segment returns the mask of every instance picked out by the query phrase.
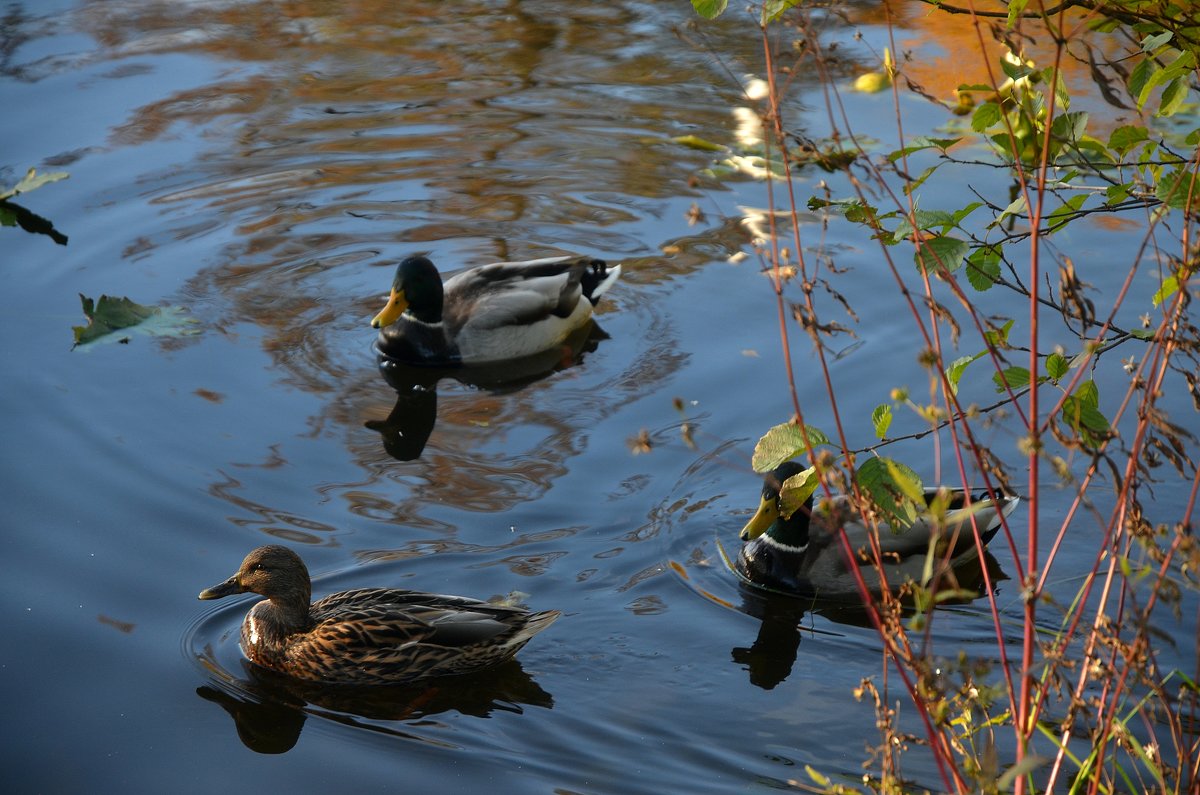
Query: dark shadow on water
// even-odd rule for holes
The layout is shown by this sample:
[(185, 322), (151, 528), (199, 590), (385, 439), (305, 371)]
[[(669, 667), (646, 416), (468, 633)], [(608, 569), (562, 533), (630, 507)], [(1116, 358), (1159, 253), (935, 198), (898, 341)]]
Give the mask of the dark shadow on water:
[(221, 707), (233, 718), (239, 738), (247, 748), (262, 754), (284, 754), (296, 745), (307, 718), (313, 716), (406, 739), (437, 743), (427, 737), (407, 732), (390, 723), (415, 721), (450, 712), (487, 719), (495, 710), (521, 714), (525, 705), (552, 709), (554, 698), (534, 681), (515, 659), (479, 673), (444, 677), (411, 684), (374, 687), (334, 685), (300, 681), (242, 661), (245, 678), (235, 678), (198, 687), (196, 695)]
[[(731, 651), (732, 660), (747, 670), (750, 683), (765, 690), (771, 690), (785, 680), (791, 673), (796, 661), (802, 633), (812, 636), (839, 634), (800, 623), (809, 615), (819, 615), (837, 624), (866, 628), (872, 627), (868, 612), (860, 602), (825, 602), (814, 598), (793, 596), (763, 589), (741, 580), (738, 589), (743, 601), (737, 610), (760, 620), (757, 636), (749, 647), (734, 647)], [(981, 567), (965, 567), (956, 572), (962, 594), (974, 589), (977, 599), (982, 597), (984, 581)], [(993, 586), (1007, 577), (992, 554), (985, 550), (983, 559)], [(939, 601), (944, 606), (968, 603), (975, 600), (961, 595)], [(975, 569), (974, 575), (970, 577), (970, 569)]]
[(497, 393), (513, 392), (553, 373), (581, 364), (585, 354), (596, 350), (600, 342), (610, 337), (593, 321), (572, 335), (558, 348), (525, 358), (483, 367), (449, 368), (422, 367), (400, 362), (379, 353), (377, 360), (381, 374), (397, 394), (397, 401), (386, 419), (365, 422), (366, 427), (380, 433), (385, 450), (392, 457), (401, 461), (412, 461), (420, 457), (436, 423), (437, 411), (437, 385), (442, 378), (451, 378), (463, 384)]

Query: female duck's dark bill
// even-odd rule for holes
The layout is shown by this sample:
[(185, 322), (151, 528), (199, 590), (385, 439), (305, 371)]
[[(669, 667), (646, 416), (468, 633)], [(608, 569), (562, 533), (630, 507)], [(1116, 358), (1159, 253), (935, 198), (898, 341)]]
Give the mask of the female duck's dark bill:
[(395, 322), (407, 308), (409, 304), (404, 291), (393, 287), (387, 305), (371, 322), (373, 328), (383, 328)]
[(236, 575), (234, 575), (224, 582), (204, 590), (197, 596), (201, 600), (210, 600), (222, 598), (226, 596), (245, 593), (246, 591), (239, 582)]
[(760, 504), (755, 514), (746, 524), (740, 532), (740, 540), (749, 541), (759, 537), (769, 529), (780, 516), (776, 497), (764, 493), (761, 499)]

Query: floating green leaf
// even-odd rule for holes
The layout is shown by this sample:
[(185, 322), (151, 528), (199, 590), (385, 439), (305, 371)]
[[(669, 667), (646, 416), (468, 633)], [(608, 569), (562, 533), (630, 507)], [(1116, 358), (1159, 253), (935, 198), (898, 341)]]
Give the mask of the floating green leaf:
[(756, 472), (767, 472), (787, 461), (807, 452), (809, 446), (804, 443), (806, 435), (810, 446), (814, 447), (829, 443), (828, 437), (818, 429), (811, 426), (803, 426), (793, 423), (783, 423), (772, 428), (757, 441), (752, 459), (752, 466)]
[(27, 193), (46, 184), (69, 178), (69, 172), (53, 172), (38, 174), (34, 168), (30, 168), (23, 179), (11, 188), (0, 190), (0, 200), (8, 199), (23, 193)]
[(111, 297), (103, 294), (95, 301), (80, 294), (83, 312), (88, 321), (86, 325), (73, 327), (75, 342), (73, 347), (89, 345), (119, 330), (129, 330), (136, 333), (154, 336), (184, 336), (197, 333), (197, 322), (178, 308), (140, 305), (126, 297)]
[(673, 142), (689, 148), (705, 151), (718, 151), (722, 152), (730, 150), (727, 146), (712, 142), (694, 135), (690, 135), (677, 136), (670, 139)]

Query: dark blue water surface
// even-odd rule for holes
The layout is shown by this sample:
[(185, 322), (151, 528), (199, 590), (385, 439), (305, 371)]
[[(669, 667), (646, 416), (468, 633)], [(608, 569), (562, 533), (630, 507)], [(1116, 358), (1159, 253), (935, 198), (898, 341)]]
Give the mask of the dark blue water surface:
[[(720, 560), (759, 496), (748, 458), (759, 435), (790, 415), (773, 292), (755, 260), (727, 261), (749, 245), (738, 207), (766, 205), (761, 182), (694, 183), (714, 156), (667, 142), (683, 134), (730, 142), (740, 77), (760, 61), (756, 29), (735, 20), (696, 29), (688, 2), (64, 2), (24, 1), (5, 6), (0, 67), (0, 182), (13, 185), (30, 166), (71, 176), (20, 198), (23, 205), (54, 222), (70, 243), (0, 228), (3, 524), (0, 629), (6, 790), (20, 792), (263, 790), (560, 793), (765, 792), (804, 776), (803, 764), (853, 781), (877, 736), (873, 709), (850, 691), (880, 669), (880, 643), (872, 630), (801, 610), (775, 634)], [(250, 548), (278, 541), (299, 550), (314, 573), (316, 593), (378, 584), (487, 597), (519, 592), (530, 607), (566, 613), (507, 666), (475, 677), (364, 692), (305, 687), (249, 668), (236, 645), (248, 599), (200, 604), (195, 594), (230, 575)], [(411, 426), (431, 405), (406, 406), (376, 368), (370, 319), (382, 305), (396, 258), (423, 251), (444, 268), (578, 251), (625, 264), (623, 277), (599, 308), (600, 339), (571, 366), (506, 389), (440, 381), (432, 430)], [(806, 235), (853, 272), (838, 284), (861, 318), (832, 369), (854, 447), (872, 443), (868, 414), (896, 385), (925, 383), (909, 352), (912, 323), (873, 244), (859, 229), (805, 217)], [(186, 337), (148, 337), (70, 350), (82, 292), (180, 308), (197, 322)], [(934, 635), (946, 650), (995, 656), (991, 617), (983, 603), (938, 612)], [(811, 422), (833, 431), (808, 339), (792, 330), (799, 389)], [(1084, 521), (1059, 568), (1068, 601), (1102, 534)], [(938, 465), (929, 439), (891, 449), (932, 481)], [(982, 439), (1016, 463), (1015, 430), (996, 425)], [(904, 774), (938, 787), (935, 769), (917, 748)], [(850, 112), (890, 114), (890, 96), (850, 98)], [(794, 122), (821, 136), (826, 115), (797, 102)], [(1159, 492), (1164, 521), (1178, 514), (1185, 495), (1173, 487)], [(999, 584), (1006, 620), (1021, 617), (1015, 586)], [(1124, 244), (1119, 233), (1094, 229), (1094, 252)], [(963, 386), (968, 400), (993, 401), (990, 380)], [(1062, 519), (1066, 495), (1050, 497), (1044, 521)], [(958, 207), (972, 195), (958, 185), (936, 203)], [(799, 100), (819, 102), (801, 74), (792, 87)], [(1195, 637), (1195, 611), (1185, 612), (1176, 636)], [(800, 172), (805, 197), (829, 174)], [(696, 447), (680, 432), (686, 414)], [(693, 202), (706, 216), (689, 226)], [(849, 42), (855, 27), (829, 31)]]

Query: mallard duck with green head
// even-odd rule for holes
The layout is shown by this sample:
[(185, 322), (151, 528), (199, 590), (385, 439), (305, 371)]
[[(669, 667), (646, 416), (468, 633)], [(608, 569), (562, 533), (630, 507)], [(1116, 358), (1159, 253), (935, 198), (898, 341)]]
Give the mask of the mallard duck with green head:
[(528, 261), (494, 263), (464, 270), (444, 282), (434, 264), (424, 256), (409, 256), (398, 264), (387, 306), (372, 320), (372, 326), (381, 329), (376, 346), (389, 359), (417, 365), (452, 367), (491, 364), (532, 356), (562, 346), (568, 337), (591, 322), (593, 307), (621, 274), (621, 265), (608, 266), (605, 261), (588, 256), (556, 257)]
[[(832, 601), (859, 601), (860, 594), (852, 569), (856, 564), (845, 555), (836, 530), (843, 526), (851, 549), (856, 552), (857, 566), (869, 591), (876, 596), (881, 592), (880, 567), (874, 565), (869, 542), (873, 532), (848, 496), (840, 495), (815, 507), (811, 494), (803, 506), (786, 515), (779, 495), (783, 482), (805, 470), (798, 462), (788, 461), (766, 474), (758, 509), (739, 534), (744, 543), (733, 568), (749, 584), (777, 592)], [(977, 527), (981, 543), (986, 545), (1020, 501), (1017, 497), (1004, 495), (992, 500), (984, 490), (970, 492), (960, 489), (925, 489), (927, 507), (938, 506), (945, 514), (936, 522), (928, 511), (898, 531), (880, 522), (877, 533), (882, 562), (882, 573), (892, 590), (909, 581), (921, 583), (930, 575), (941, 577), (981, 563), (971, 522)]]
[(241, 645), (248, 658), (258, 665), (305, 680), (352, 684), (381, 684), (407, 682), (431, 676), (466, 673), (505, 661), (515, 655), (533, 636), (550, 626), (561, 614), (557, 611), (531, 612), (520, 607), (498, 605), (466, 597), (384, 588), (357, 589), (333, 594), (310, 604), (311, 580), (305, 564), (295, 552), (281, 545), (268, 545), (250, 551), (233, 577), (198, 594), (202, 601), (251, 592), (267, 597), (250, 608), (241, 626)]

